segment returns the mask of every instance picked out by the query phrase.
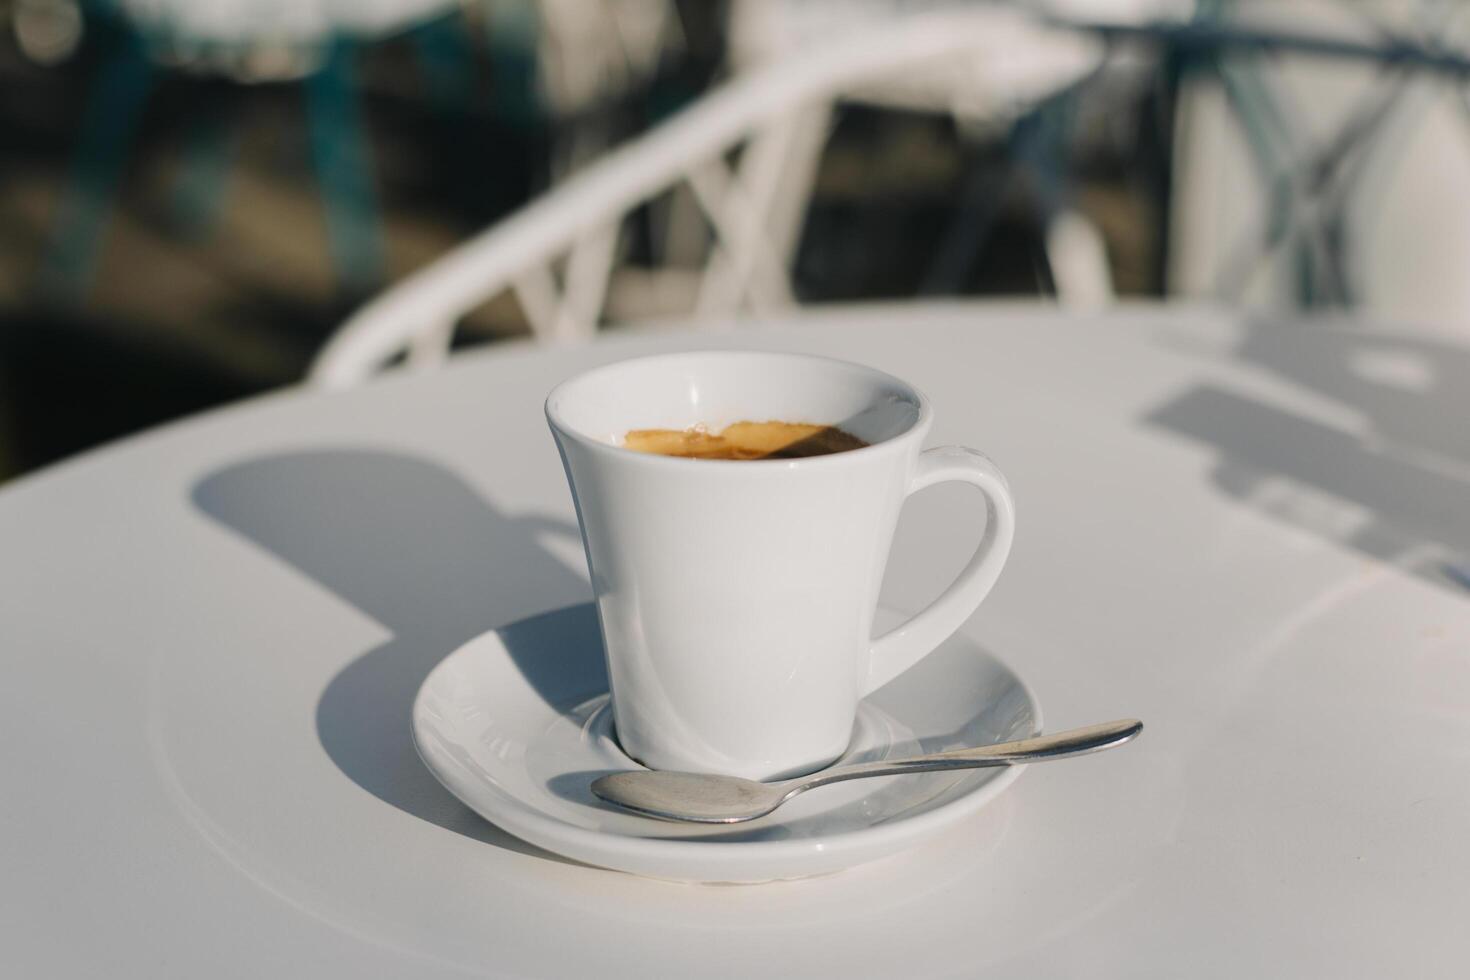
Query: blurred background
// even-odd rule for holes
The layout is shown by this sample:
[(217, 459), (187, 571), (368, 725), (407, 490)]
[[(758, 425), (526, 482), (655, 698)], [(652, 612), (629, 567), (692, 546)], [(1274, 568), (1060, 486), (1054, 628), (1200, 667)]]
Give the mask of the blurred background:
[[(882, 25), (954, 3), (848, 0), (0, 0), (0, 480), (168, 419), (302, 380), (323, 343), (366, 302), (466, 241), (739, 80), (792, 63), (854, 31), (882, 46)], [(1464, 325), (1470, 305), (1470, 67), (1463, 52), (1470, 5), (1456, 0), (1059, 0), (961, 3), (985, 11), (968, 57), (876, 71), (828, 102), (793, 101), (776, 125), (633, 210), (608, 245), (609, 276), (591, 320), (599, 330), (770, 305), (992, 295), (1092, 309), (1140, 296), (1271, 309), (1351, 311), (1386, 322)], [(454, 344), (546, 341), (532, 290), (521, 283), (459, 317)], [(787, 278), (764, 297), (747, 287), (711, 301), (699, 278), (759, 212), (757, 263), (775, 255)]]

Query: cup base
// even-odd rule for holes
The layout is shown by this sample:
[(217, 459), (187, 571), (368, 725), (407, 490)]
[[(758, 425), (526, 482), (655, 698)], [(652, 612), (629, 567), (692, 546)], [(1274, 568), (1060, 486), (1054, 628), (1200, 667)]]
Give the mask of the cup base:
[[(862, 719), (858, 718), (855, 722), (848, 741), (841, 750), (819, 763), (801, 765), (769, 775), (760, 777), (757, 782), (776, 782), (808, 776), (822, 771), (843, 760), (858, 748), (861, 741)], [(661, 768), (650, 764), (627, 750), (618, 735), (616, 723), (612, 718), (612, 712), (609, 704), (607, 734), (617, 749), (630, 761), (646, 769), (656, 770)], [(728, 775), (728, 774), (705, 769), (689, 770), (677, 770), (704, 772), (714, 775)]]

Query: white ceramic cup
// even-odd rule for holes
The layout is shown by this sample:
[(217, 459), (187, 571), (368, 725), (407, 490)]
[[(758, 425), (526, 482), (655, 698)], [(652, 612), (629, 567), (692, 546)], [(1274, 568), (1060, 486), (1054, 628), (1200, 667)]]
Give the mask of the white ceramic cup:
[[(602, 629), (618, 740), (630, 756), (651, 768), (726, 773), (762, 780), (813, 771), (837, 758), (849, 744), (859, 700), (924, 657), (960, 626), (988, 594), (1005, 563), (1013, 539), (1014, 505), (1004, 476), (988, 458), (968, 448), (920, 449), (933, 420), (929, 400), (901, 380), (865, 366), (813, 356), (756, 352), (696, 352), (636, 359), (598, 368), (559, 385), (547, 399), (546, 412), (562, 456), (576, 505)], [(978, 486), (988, 511), (982, 541), (955, 581), (923, 612), (876, 640), (871, 629), (888, 553), (904, 498), (920, 489), (949, 480)], [(747, 461), (704, 460), (645, 454), (621, 447), (630, 429), (706, 427), (714, 431), (739, 420), (833, 423), (872, 445), (827, 456)]]

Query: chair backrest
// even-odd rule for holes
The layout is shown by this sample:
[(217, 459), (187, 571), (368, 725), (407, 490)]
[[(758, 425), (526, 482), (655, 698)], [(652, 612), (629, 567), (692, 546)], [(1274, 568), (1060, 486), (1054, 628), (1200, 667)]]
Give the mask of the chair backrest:
[[(906, 66), (902, 72), (854, 80), (841, 93), (843, 100), (902, 110), (950, 113), (963, 120), (1013, 116), (1018, 109), (1027, 107), (1070, 84), (1095, 65), (1095, 52), (1083, 46), (1039, 42), (1022, 19), (997, 22), (997, 42), (1006, 37), (1016, 42), (1013, 47), (997, 43), (984, 45), (985, 60), (950, 58)], [(883, 27), (899, 18), (915, 16), (915, 0), (732, 0), (729, 21), (729, 59), (736, 70), (748, 70), (785, 58), (798, 57), (822, 40), (863, 25)], [(1091, 0), (1112, 9), (1120, 0)], [(1052, 12), (1051, 4), (1032, 4), (1037, 11)]]
[(760, 310), (791, 301), (785, 263), (796, 239), (791, 214), (805, 204), (803, 195), (792, 190), (792, 172), (807, 170), (825, 138), (826, 112), (834, 100), (853, 88), (953, 59), (967, 59), (973, 76), (989, 74), (998, 93), (1029, 67), (1026, 52), (1040, 47), (1086, 65), (1100, 61), (1101, 45), (1078, 33), (1046, 27), (1022, 10), (986, 5), (936, 8), (879, 23), (868, 23), (788, 57), (740, 75), (653, 130), (590, 165), (547, 194), (413, 274), (360, 309), (326, 344), (310, 372), (310, 383), (331, 388), (354, 385), (402, 355), (412, 369), (435, 365), (446, 356), (457, 321), (484, 301), (512, 289), (537, 339), (567, 343), (591, 337), (599, 322), (624, 218), (653, 197), (686, 184), (713, 231), (715, 246), (699, 280), (696, 312), (708, 318), (745, 307)]

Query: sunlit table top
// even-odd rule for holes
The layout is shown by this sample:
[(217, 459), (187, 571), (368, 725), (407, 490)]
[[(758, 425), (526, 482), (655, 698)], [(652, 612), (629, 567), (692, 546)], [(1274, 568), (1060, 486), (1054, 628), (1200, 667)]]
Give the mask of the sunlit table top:
[[(289, 391), (148, 433), (0, 488), (0, 776), (0, 972), (8, 976), (751, 976), (767, 963), (783, 976), (1463, 976), (1470, 944), (1470, 593), (1459, 579), (1470, 532), (1470, 350), (1447, 334), (1145, 306), (1100, 315), (958, 303), (819, 311), (721, 333), (619, 332), (586, 349), (503, 347), (461, 357), (440, 374), (394, 377), (342, 395)], [(935, 403), (934, 441), (973, 444), (1001, 462), (1018, 497), (1019, 531), (1009, 569), (965, 631), (1027, 678), (1052, 729), (1134, 714), (1149, 725), (1135, 746), (1081, 763), (1036, 768), (970, 822), (901, 856), (826, 878), (743, 887), (679, 886), (566, 863), (514, 841), (461, 807), (423, 770), (410, 745), (407, 710), (422, 676), (457, 644), (488, 628), (589, 596), (578, 546), (546, 531), (574, 517), (540, 401), (554, 382), (598, 362), (688, 346), (749, 346), (827, 353), (876, 365), (916, 383)], [(885, 587), (886, 603), (916, 609), (951, 577), (972, 543), (949, 530), (970, 515), (963, 489), (922, 493), (906, 509)]]

